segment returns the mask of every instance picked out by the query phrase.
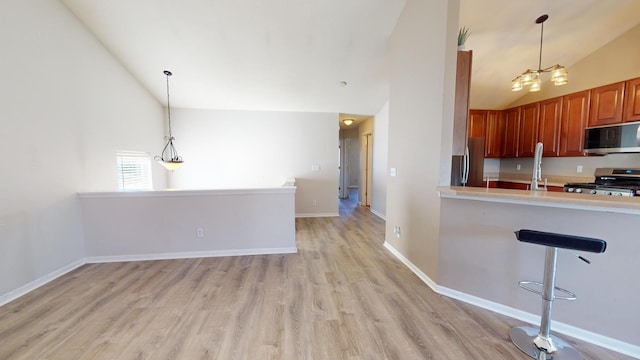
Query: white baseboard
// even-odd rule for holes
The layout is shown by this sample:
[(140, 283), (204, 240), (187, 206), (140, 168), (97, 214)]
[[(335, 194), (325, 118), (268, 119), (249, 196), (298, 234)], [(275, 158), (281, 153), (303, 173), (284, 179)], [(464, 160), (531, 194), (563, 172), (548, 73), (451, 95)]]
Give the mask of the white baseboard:
[(322, 217), (336, 217), (340, 216), (339, 213), (300, 213), (295, 215), (296, 218), (303, 218)]
[(289, 248), (276, 248), (254, 249), (239, 249), (229, 250), (205, 251), (169, 253), (147, 254), (126, 255), (106, 256), (95, 256), (86, 258), (86, 263), (101, 263), (120, 262), (141, 261), (158, 260), (179, 259), (194, 258), (217, 257), (228, 257), (235, 256), (258, 255), (287, 254), (297, 253), (297, 247), (291, 247)]
[[(503, 315), (535, 325), (539, 325), (540, 321), (540, 316), (536, 315), (508, 306), (491, 301), (462, 292), (442, 286), (438, 285), (389, 243), (385, 241), (384, 246), (436, 293), (462, 301), (488, 310)], [(559, 333), (567, 335), (580, 340), (606, 348), (640, 360), (640, 346), (628, 343), (557, 321), (553, 321), (553, 331)]]
[(370, 209), (371, 213), (372, 213), (383, 220), (387, 221), (386, 220), (386, 216), (382, 214), (374, 209)]
[(80, 259), (70, 264), (56, 270), (27, 284), (0, 296), (0, 306), (4, 305), (34, 290), (79, 267), (85, 264), (85, 259)]

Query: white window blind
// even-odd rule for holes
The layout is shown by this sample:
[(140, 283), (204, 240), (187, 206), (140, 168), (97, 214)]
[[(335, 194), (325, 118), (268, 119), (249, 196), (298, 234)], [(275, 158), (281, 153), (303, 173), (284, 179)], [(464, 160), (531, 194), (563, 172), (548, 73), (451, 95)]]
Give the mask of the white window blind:
[(152, 190), (153, 188), (152, 184), (151, 165), (150, 154), (146, 152), (126, 151), (117, 151), (117, 173), (119, 186), (119, 190)]

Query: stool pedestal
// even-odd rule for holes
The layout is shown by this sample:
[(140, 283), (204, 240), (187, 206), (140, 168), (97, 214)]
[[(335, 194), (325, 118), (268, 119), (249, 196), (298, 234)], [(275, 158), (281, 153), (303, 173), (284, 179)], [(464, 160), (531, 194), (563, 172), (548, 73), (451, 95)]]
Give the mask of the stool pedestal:
[[(538, 328), (524, 326), (512, 328), (509, 334), (512, 341), (522, 352), (537, 360), (583, 360), (582, 356), (566, 342), (550, 334), (552, 307), (554, 299), (575, 300), (576, 295), (566, 290), (555, 286), (558, 248), (601, 253), (605, 251), (607, 245), (604, 240), (567, 235), (543, 232), (532, 230), (523, 229), (516, 232), (517, 239), (521, 241), (546, 246), (544, 276), (543, 283), (528, 281), (520, 281), (518, 286), (542, 296), (542, 311), (540, 327)], [(532, 284), (541, 285), (543, 290), (534, 290), (528, 286)], [(556, 291), (563, 293), (569, 296), (557, 296)], [(584, 261), (588, 263), (586, 259), (579, 257)]]
[[(564, 341), (557, 337), (550, 334), (552, 306), (555, 297), (555, 281), (557, 258), (557, 248), (553, 247), (546, 247), (543, 288), (541, 294), (543, 300), (541, 322), (539, 329), (524, 326), (512, 328), (509, 334), (512, 341), (520, 350), (535, 359), (544, 360), (583, 360), (583, 357), (572, 347)], [(566, 299), (571, 299), (576, 297), (569, 297)]]

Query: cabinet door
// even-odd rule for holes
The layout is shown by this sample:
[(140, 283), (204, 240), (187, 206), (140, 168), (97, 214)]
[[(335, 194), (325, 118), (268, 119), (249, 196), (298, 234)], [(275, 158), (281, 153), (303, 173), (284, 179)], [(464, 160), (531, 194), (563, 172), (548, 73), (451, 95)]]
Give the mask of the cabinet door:
[(590, 90), (584, 91), (564, 96), (563, 99), (561, 122), (560, 147), (560, 156), (584, 156), (584, 131), (588, 122), (590, 98)]
[(598, 126), (621, 123), (622, 121), (623, 105), (624, 89), (625, 83), (621, 82), (598, 87), (591, 90), (591, 105), (588, 125), (589, 127)]
[(502, 118), (502, 111), (488, 111), (486, 118), (486, 132), (485, 155), (486, 158), (500, 158), (502, 154), (501, 154), (504, 129), (504, 122)]
[(485, 125), (486, 121), (486, 117), (487, 111), (485, 110), (469, 110), (469, 123), (467, 133), (469, 137), (485, 137), (486, 131)]
[(519, 123), (520, 111), (520, 107), (504, 110), (503, 117), (504, 115), (504, 134), (502, 144), (502, 157), (516, 157), (518, 149)]
[(626, 122), (640, 121), (640, 78), (636, 78), (626, 82), (625, 91), (625, 111), (623, 117), (623, 121)]
[(562, 107), (562, 97), (557, 97), (540, 102), (540, 112), (538, 128), (538, 141), (543, 142), (543, 156), (548, 157), (552, 157), (559, 156), (560, 152), (560, 130)]
[(464, 155), (464, 151), (467, 141), (466, 130), (467, 130), (469, 110), (469, 92), (471, 75), (472, 51), (457, 51), (457, 57), (456, 80), (455, 98), (454, 113), (453, 132), (452, 155), (456, 156)]
[(535, 153), (535, 148), (538, 138), (538, 127), (539, 103), (534, 103), (521, 106), (520, 111), (520, 118), (518, 148), (517, 157), (533, 157)]

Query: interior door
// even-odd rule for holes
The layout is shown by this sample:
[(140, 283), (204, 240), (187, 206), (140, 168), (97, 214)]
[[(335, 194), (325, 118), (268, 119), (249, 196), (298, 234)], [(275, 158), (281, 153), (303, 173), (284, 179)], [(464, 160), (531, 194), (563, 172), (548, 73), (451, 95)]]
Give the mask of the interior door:
[(362, 179), (361, 204), (368, 207), (371, 205), (372, 187), (372, 158), (373, 154), (372, 141), (372, 134), (373, 133), (369, 132), (362, 135), (362, 146), (361, 144), (362, 151)]
[(342, 199), (348, 198), (348, 180), (346, 175), (347, 163), (347, 148), (345, 139), (340, 139), (339, 144), (339, 151), (338, 180), (338, 197)]

